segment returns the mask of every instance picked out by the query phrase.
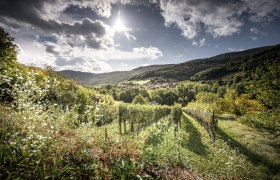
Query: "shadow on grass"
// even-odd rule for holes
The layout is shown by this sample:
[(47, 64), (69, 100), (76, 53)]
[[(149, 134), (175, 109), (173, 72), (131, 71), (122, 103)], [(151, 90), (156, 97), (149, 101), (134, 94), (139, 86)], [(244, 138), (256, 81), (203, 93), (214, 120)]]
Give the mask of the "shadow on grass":
[(207, 149), (206, 151), (207, 146), (206, 146), (202, 143), (201, 136), (200, 132), (196, 129), (192, 123), (188, 118), (187, 116), (184, 116), (185, 122), (183, 127), (182, 127), (185, 132), (189, 134), (189, 136), (184, 136), (184, 141), (182, 144), (183, 147), (188, 149), (193, 152), (201, 156), (206, 156), (207, 154)]
[(261, 165), (267, 167), (270, 172), (270, 173), (275, 174), (279, 173), (279, 169), (278, 169), (276, 164), (273, 163), (263, 156), (256, 153), (250, 150), (241, 144), (236, 140), (229, 135), (219, 127), (218, 126), (217, 133), (224, 141), (227, 141), (231, 148), (237, 148), (239, 151), (241, 153), (247, 157), (247, 158), (252, 164), (257, 165)]
[(163, 140), (164, 132), (161, 132), (157, 134), (152, 134), (149, 136), (148, 137), (145, 141), (145, 145), (147, 146), (149, 145), (156, 146), (161, 143), (164, 139)]

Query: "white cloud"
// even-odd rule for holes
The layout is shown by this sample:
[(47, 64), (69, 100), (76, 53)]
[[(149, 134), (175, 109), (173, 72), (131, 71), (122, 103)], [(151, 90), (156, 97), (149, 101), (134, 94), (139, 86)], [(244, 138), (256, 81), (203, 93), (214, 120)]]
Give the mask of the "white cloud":
[(137, 38), (128, 32), (126, 31), (125, 30), (124, 34), (128, 40), (136, 40)]
[[(219, 1), (207, 1), (199, 0), (195, 1), (189, 0), (182, 1), (176, 0), (160, 0), (160, 7), (162, 11), (162, 16), (164, 17), (166, 26), (170, 26), (174, 24), (176, 26), (182, 31), (183, 36), (189, 39), (193, 39), (197, 34), (200, 29), (203, 28), (209, 33), (215, 37), (224, 36), (228, 36), (239, 32), (242, 22), (235, 18), (239, 11), (237, 4), (230, 4), (225, 2)], [(200, 26), (203, 25), (203, 27)]]
[(142, 47), (138, 48), (133, 48), (133, 52), (139, 55), (144, 59), (149, 59), (153, 60), (159, 58), (159, 57), (163, 57), (163, 53), (156, 47), (150, 47), (148, 48)]
[(194, 46), (201, 47), (205, 45), (206, 44), (206, 40), (207, 39), (203, 38), (201, 39), (197, 42), (193, 40), (192, 45)]
[(232, 48), (228, 48), (228, 51), (233, 52), (244, 51), (244, 49), (240, 49)]
[(83, 56), (79, 57), (74, 57), (76, 58), (70, 57), (60, 57), (56, 59), (56, 70), (69, 70), (69, 69), (78, 71), (89, 72), (99, 73), (102, 72), (107, 72), (112, 71), (112, 68), (107, 62), (94, 60), (93, 58), (86, 56)]
[(258, 38), (259, 37), (251, 36), (252, 41), (253, 40), (257, 40)]
[(260, 33), (260, 32), (257, 28), (253, 27), (251, 29), (250, 27), (250, 32), (256, 34), (256, 35)]
[(181, 54), (180, 54), (175, 57), (177, 58), (181, 58), (185, 56)]
[[(82, 48), (75, 46), (71, 46), (68, 44), (63, 43), (63, 41), (59, 41), (56, 43), (50, 43), (52, 42), (45, 43), (45, 47), (48, 54), (48, 59), (54, 59), (56, 69), (60, 70), (67, 69), (77, 70), (87, 72), (93, 72), (97, 73), (113, 71), (108, 62), (115, 61), (120, 61), (121, 66), (127, 64), (122, 61), (132, 61), (149, 60), (153, 60), (163, 56), (163, 53), (159, 49), (155, 47), (151, 47), (145, 48), (146, 47), (133, 48), (132, 51), (126, 51), (120, 50), (112, 46), (105, 49), (94, 49), (86, 47)], [(122, 67), (126, 69), (131, 69), (131, 67)]]
[[(181, 30), (183, 36), (188, 39), (192, 39), (197, 36), (199, 32), (204, 30), (208, 33), (215, 37), (230, 36), (240, 32), (243, 22), (241, 15), (245, 13), (249, 15), (249, 19), (260, 22), (264, 21), (271, 20), (276, 16), (280, 15), (280, 0), (255, 0), (233, 1), (229, 1), (213, 0), (209, 1), (203, 0), (195, 0), (197, 1), (189, 0), (159, 0), (159, 6), (162, 12), (161, 13), (164, 18), (166, 27), (169, 27), (173, 25), (177, 27)], [(151, 1), (155, 3), (157, 2)]]

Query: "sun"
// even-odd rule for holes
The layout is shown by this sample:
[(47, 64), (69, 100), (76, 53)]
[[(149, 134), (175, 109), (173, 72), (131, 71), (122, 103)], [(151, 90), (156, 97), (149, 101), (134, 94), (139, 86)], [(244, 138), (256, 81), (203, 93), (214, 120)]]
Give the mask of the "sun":
[(121, 19), (118, 18), (114, 26), (115, 31), (120, 32), (126, 31), (126, 28)]
[(114, 26), (114, 30), (118, 32), (123, 32), (127, 30), (127, 29), (124, 24), (120, 16), (120, 10), (118, 13), (118, 16)]

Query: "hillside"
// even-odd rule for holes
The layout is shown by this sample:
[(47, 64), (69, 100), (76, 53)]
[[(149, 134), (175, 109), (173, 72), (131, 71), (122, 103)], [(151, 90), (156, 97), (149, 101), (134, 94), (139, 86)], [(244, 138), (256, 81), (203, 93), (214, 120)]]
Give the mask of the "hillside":
[(69, 70), (61, 71), (59, 72), (62, 76), (76, 80), (85, 85), (92, 86), (103, 84), (113, 84), (121, 82), (127, 80), (141, 80), (155, 78), (155, 77), (160, 78), (167, 80), (174, 80), (178, 81), (189, 80), (211, 80), (215, 79), (217, 80), (230, 75), (241, 72), (250, 71), (254, 69), (258, 66), (260, 66), (266, 63), (266, 59), (270, 59), (272, 61), (279, 62), (279, 57), (280, 45), (276, 45), (274, 46), (268, 46), (245, 50), (246, 51), (233, 52), (222, 54), (212, 57), (203, 59), (199, 59), (193, 60), (178, 64), (160, 65), (156, 65), (141, 67), (134, 69), (130, 71), (120, 71), (108, 73), (97, 74), (73, 71)]
[[(18, 63), (16, 56), (16, 47), (11, 36), (0, 28), (0, 173), (1, 179), (120, 179), (124, 180), (137, 179), (279, 179), (280, 156), (279, 152), (280, 124), (280, 85), (279, 46), (263, 48), (237, 53), (224, 54), (211, 58), (184, 63), (180, 65), (165, 65), (141, 67), (128, 72), (118, 72), (96, 75), (112, 80), (129, 79), (133, 76), (160, 72), (166, 79), (178, 77), (170, 73), (197, 73), (193, 76), (184, 77), (193, 80), (178, 82), (173, 87), (162, 86), (158, 88), (151, 88), (156, 85), (151, 83), (143, 84), (130, 83), (118, 85), (108, 85), (92, 88), (83, 86), (72, 80), (65, 79), (49, 68), (43, 69)], [(93, 74), (69, 71), (63, 71), (69, 75), (75, 74), (85, 82), (92, 79)], [(226, 76), (230, 78), (219, 81), (215, 80)]]
[(84, 72), (68, 70), (60, 71), (58, 73), (63, 76), (77, 81), (83, 84), (90, 86), (105, 84), (113, 84), (121, 82), (129, 79), (135, 76), (145, 73), (149, 71), (154, 71), (167, 67), (172, 66), (174, 65), (150, 65), (152, 66), (139, 67), (130, 71), (118, 71), (114, 72), (97, 74)]
[(280, 45), (271, 46), (251, 49), (239, 52), (235, 52), (223, 54), (208, 58), (194, 60), (172, 66), (167, 67), (160, 69), (156, 71), (149, 71), (139, 75), (133, 77), (132, 79), (146, 79), (156, 77), (160, 77), (164, 79), (172, 79), (181, 81), (184, 80), (206, 80), (221, 79), (226, 76), (239, 72), (244, 71), (248, 72), (254, 69), (258, 66), (262, 66), (263, 65), (269, 61), (268, 63), (272, 63), (272, 61), (279, 63), (279, 57)]

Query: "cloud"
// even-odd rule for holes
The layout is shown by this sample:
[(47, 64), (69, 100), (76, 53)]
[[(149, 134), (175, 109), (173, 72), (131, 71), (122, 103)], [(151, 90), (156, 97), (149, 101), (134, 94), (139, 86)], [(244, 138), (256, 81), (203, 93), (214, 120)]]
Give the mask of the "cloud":
[(205, 32), (210, 34), (214, 37), (230, 36), (234, 34), (239, 33), (243, 24), (242, 15), (247, 14), (250, 20), (258, 21), (271, 20), (276, 16), (279, 16), (280, 8), (280, 0), (253, 0), (235, 1), (213, 0), (212, 1), (200, 0), (192, 1), (194, 0), (159, 0), (158, 2), (154, 1), (152, 3), (159, 3), (158, 5), (161, 11), (161, 13), (165, 21), (166, 27), (175, 26), (181, 30), (183, 36), (188, 39), (192, 39), (197, 36), (199, 32), (204, 30)]
[(254, 22), (258, 22), (271, 21), (273, 20), (275, 16), (279, 16), (280, 14), (280, 1), (278, 0), (244, 0), (247, 8), (247, 11), (250, 15), (250, 20), (252, 20)]
[(128, 32), (126, 31), (125, 30), (124, 34), (128, 40), (136, 40), (137, 38)]
[(71, 0), (28, 0), (24, 1), (20, 0), (1, 0), (0, 5), (0, 11), (1, 15), (27, 22), (31, 24), (40, 24), (44, 19), (46, 23), (47, 21), (57, 19), (62, 12), (67, 8), (71, 6), (77, 6), (80, 8), (89, 8), (93, 11), (98, 15), (104, 17), (110, 17), (111, 13), (112, 5), (118, 3), (126, 4), (131, 2), (128, 0)]
[(257, 28), (253, 27), (251, 29), (250, 27), (250, 32), (256, 34), (256, 35), (260, 33), (260, 32)]
[(207, 39), (203, 38), (198, 41), (199, 42), (193, 41), (192, 44), (194, 46), (201, 47), (205, 45), (206, 44), (206, 40)]
[(69, 58), (71, 57), (58, 57), (55, 61), (57, 70), (69, 70), (69, 69), (78, 71), (89, 72), (107, 72), (112, 71), (112, 67), (107, 63), (103, 61), (97, 61), (89, 57), (85, 57), (81, 56), (82, 57)]
[[(59, 40), (56, 43), (52, 42), (44, 42), (45, 49), (47, 53), (48, 59), (52, 59), (53, 63), (57, 70), (69, 69), (87, 72), (92, 72), (96, 73), (107, 72), (112, 71), (112, 69), (108, 62), (117, 61), (122, 62), (121, 66), (126, 64), (131, 61), (152, 60), (156, 59), (163, 56), (163, 54), (158, 48), (154, 47), (150, 47), (146, 48), (144, 47), (134, 48), (130, 51), (125, 51), (114, 48), (116, 47), (112, 47), (105, 49), (94, 49), (86, 47), (82, 48), (76, 46), (72, 46)], [(129, 66), (127, 67), (121, 67), (127, 69), (131, 69)]]
[(258, 37), (252, 36), (251, 35), (251, 39), (255, 41), (256, 39), (257, 41)]
[(185, 56), (181, 54), (180, 54), (175, 57), (177, 58), (181, 58)]
[[(81, 8), (90, 8), (99, 15), (102, 16), (107, 17), (111, 15), (111, 5), (118, 2), (125, 3), (129, 2), (122, 0), (112, 0), (96, 1), (86, 0), (82, 1), (76, 0), (29, 0), (25, 1), (17, 0), (2, 0), (0, 3), (0, 22), (10, 28), (14, 28), (18, 30), (23, 29), (32, 29), (34, 32), (42, 34), (46, 33), (49, 34), (53, 34), (73, 46), (87, 46), (95, 49), (104, 48), (108, 46), (114, 45), (113, 39), (114, 33), (109, 26), (100, 20), (93, 20), (86, 17), (79, 20), (67, 22), (61, 20), (60, 16), (64, 11), (67, 8), (71, 6), (77, 6)], [(128, 37), (133, 39), (133, 35)]]
[(244, 51), (244, 49), (240, 49), (232, 48), (228, 48), (228, 51), (233, 52)]
[(159, 57), (163, 57), (163, 53), (156, 47), (150, 47), (148, 48), (142, 47), (138, 48), (133, 48), (133, 52), (138, 54), (142, 56), (144, 60), (145, 58), (153, 60), (159, 58)]
[(220, 0), (210, 1), (196, 0), (198, 1), (187, 0), (183, 1), (175, 0), (160, 0), (160, 8), (162, 11), (162, 15), (165, 20), (165, 25), (168, 26), (174, 25), (179, 28), (182, 32), (183, 36), (189, 39), (193, 39), (201, 28), (204, 28), (206, 32), (210, 33), (215, 37), (224, 36), (228, 36), (239, 32), (242, 23), (236, 18), (236, 14), (240, 11), (237, 3), (230, 4)]
[(61, 50), (59, 46), (57, 46), (57, 44), (51, 42), (47, 42), (45, 43), (46, 51), (47, 52), (55, 55), (59, 55), (61, 52)]

